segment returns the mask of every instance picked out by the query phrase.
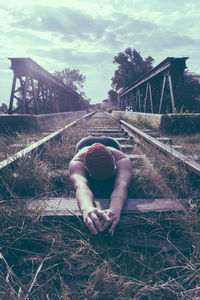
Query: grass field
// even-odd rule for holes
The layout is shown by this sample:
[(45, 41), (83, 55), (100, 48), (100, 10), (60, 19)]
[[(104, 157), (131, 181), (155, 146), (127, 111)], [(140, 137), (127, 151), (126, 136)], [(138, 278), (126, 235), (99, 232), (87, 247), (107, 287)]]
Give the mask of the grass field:
[[(105, 300), (118, 299), (122, 300), (129, 299), (200, 299), (200, 226), (198, 200), (198, 186), (193, 186), (194, 181), (190, 182), (186, 170), (181, 169), (174, 162), (163, 160), (160, 166), (161, 171), (167, 175), (167, 181), (170, 187), (176, 186), (175, 193), (188, 199), (193, 203), (193, 210), (188, 206), (185, 213), (143, 214), (132, 216), (124, 215), (113, 236), (106, 232), (96, 236), (90, 234), (83, 223), (81, 218), (74, 216), (70, 217), (42, 217), (36, 213), (31, 217), (26, 217), (21, 214), (21, 205), (20, 198), (27, 196), (35, 197), (40, 196), (60, 196), (61, 192), (74, 197), (74, 191), (69, 182), (56, 182), (51, 180), (48, 173), (58, 168), (67, 168), (69, 162), (74, 154), (75, 145), (80, 138), (86, 135), (88, 129), (86, 120), (79, 127), (67, 132), (61, 143), (55, 142), (53, 149), (48, 145), (42, 152), (37, 153), (18, 162), (16, 166), (1, 174), (0, 227), (0, 299), (4, 300), (31, 299), (44, 300), (62, 299)], [(135, 194), (146, 191), (147, 196), (150, 192), (152, 197), (158, 196), (158, 192), (152, 185), (148, 177), (140, 178), (134, 175), (135, 182), (131, 184)], [(140, 247), (140, 241), (147, 241), (147, 246)], [(156, 154), (150, 151), (149, 156), (153, 158)], [(140, 162), (134, 162), (135, 166), (139, 168)], [(110, 125), (115, 124), (110, 121)], [(181, 242), (180, 246), (177, 242)]]

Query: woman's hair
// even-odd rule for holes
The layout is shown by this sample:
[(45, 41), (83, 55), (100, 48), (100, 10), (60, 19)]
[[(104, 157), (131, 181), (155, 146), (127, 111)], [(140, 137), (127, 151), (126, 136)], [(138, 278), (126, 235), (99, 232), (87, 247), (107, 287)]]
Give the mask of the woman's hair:
[(116, 168), (115, 163), (114, 157), (112, 153), (107, 147), (102, 144), (98, 143), (96, 143), (91, 146), (88, 149), (85, 155), (85, 166), (91, 177), (92, 177), (96, 180), (104, 180), (113, 176)]

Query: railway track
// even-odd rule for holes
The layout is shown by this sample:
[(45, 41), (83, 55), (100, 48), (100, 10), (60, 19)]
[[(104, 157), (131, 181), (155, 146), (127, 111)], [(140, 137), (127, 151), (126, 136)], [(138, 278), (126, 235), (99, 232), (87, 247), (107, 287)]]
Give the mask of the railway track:
[(131, 125), (121, 120), (122, 127), (126, 129), (130, 134), (134, 134), (145, 140), (147, 142), (152, 145), (156, 148), (175, 159), (176, 159), (184, 165), (192, 172), (193, 172), (199, 176), (200, 176), (200, 164), (194, 160), (191, 156), (187, 156), (183, 154), (176, 150), (180, 148), (182, 146), (170, 144), (172, 143), (171, 142), (170, 138), (166, 137), (155, 137), (151, 135), (148, 131), (148, 135), (146, 132), (142, 131)]
[[(36, 151), (40, 149), (38, 148), (45, 146), (46, 144), (47, 143), (60, 138), (60, 134), (69, 128), (70, 128), (77, 124), (82, 119), (78, 119), (78, 120), (72, 122), (52, 132), (43, 132), (39, 134), (41, 135), (32, 134), (27, 136), (23, 139), (23, 135), (20, 139), (20, 144), (18, 135), (15, 139), (10, 140), (13, 141), (9, 143), (9, 137), (9, 136), (5, 138), (5, 142), (4, 143), (10, 144), (11, 149), (6, 148), (6, 149), (11, 155), (7, 157), (7, 153), (5, 153), (6, 157), (6, 158), (1, 160), (0, 163), (0, 170), (1, 170), (7, 167), (11, 164), (15, 162), (34, 151)], [(86, 119), (95, 113), (91, 113), (84, 116), (83, 119)], [(29, 145), (26, 144), (29, 142)], [(38, 138), (41, 137), (42, 134), (42, 138)], [(2, 154), (1, 152), (1, 156), (3, 156)]]
[[(145, 140), (126, 123), (121, 124), (108, 115), (99, 112), (71, 124), (49, 135), (17, 153), (1, 162), (0, 179), (1, 183), (0, 188), (0, 227), (0, 265), (1, 269), (0, 284), (0, 298), (5, 299), (60, 299), (67, 295), (68, 299), (91, 299), (100, 292), (101, 299), (115, 299), (119, 294), (126, 298), (134, 299), (138, 290), (139, 300), (149, 295), (149, 299), (155, 299), (158, 294), (160, 299), (194, 299), (199, 292), (199, 215), (188, 206), (190, 191), (182, 199), (173, 187), (178, 184), (178, 176), (171, 178), (171, 186), (167, 177), (161, 170), (165, 164), (173, 170), (180, 167), (184, 170), (189, 169), (188, 174), (198, 176), (179, 161), (168, 157), (166, 152), (162, 153)], [(113, 236), (106, 231), (96, 236), (90, 234), (83, 222), (75, 198), (74, 190), (69, 180), (68, 165), (75, 152), (75, 146), (80, 139), (89, 135), (97, 136), (102, 135), (112, 136), (120, 142), (122, 149), (131, 159), (133, 168), (132, 180), (129, 188), (127, 200), (119, 223)], [(104, 209), (108, 207), (109, 199), (105, 198), (95, 199), (96, 205)], [(110, 297), (110, 291), (117, 289), (116, 295)], [(181, 178), (186, 175), (181, 173)], [(120, 284), (124, 279), (124, 285)]]
[[(82, 128), (79, 129), (80, 120), (73, 122), (40, 140), (10, 157), (0, 163), (1, 174), (1, 178), (3, 189), (2, 193), (5, 198), (16, 199), (20, 200), (20, 205), (21, 213), (30, 216), (41, 216), (45, 217), (66, 216), (66, 217), (81, 216), (79, 209), (76, 202), (73, 188), (69, 180), (69, 176), (67, 166), (74, 153), (75, 147), (75, 143), (81, 138), (88, 135), (99, 136), (103, 135), (115, 138), (122, 145), (122, 151), (126, 153), (132, 161), (133, 167), (133, 173), (131, 182), (128, 193), (128, 198), (123, 210), (123, 215), (135, 222), (134, 226), (140, 228), (143, 221), (148, 217), (153, 217), (163, 223), (172, 222), (177, 214), (185, 212), (185, 203), (187, 207), (188, 199), (184, 199), (184, 203), (178, 198), (176, 193), (169, 187), (164, 176), (161, 175), (155, 167), (153, 160), (149, 158), (146, 152), (141, 150), (141, 139), (162, 150), (165, 154), (177, 157), (177, 153), (173, 150), (161, 142), (123, 121), (119, 123), (111, 120), (110, 116), (99, 112), (94, 115), (88, 115), (83, 119)], [(147, 240), (146, 236), (147, 232), (151, 232), (152, 228), (139, 234), (139, 238), (129, 238), (135, 246), (145, 246), (158, 248), (167, 246), (173, 248), (168, 242), (152, 239), (151, 233)], [(194, 171), (198, 176), (200, 168), (198, 164), (187, 160), (178, 155), (178, 159), (188, 165), (190, 170)], [(106, 199), (102, 193), (102, 199), (95, 199), (96, 206), (104, 209), (108, 207), (110, 199)], [(28, 175), (30, 168), (40, 169), (39, 173), (31, 173), (32, 179)], [(62, 156), (66, 148), (70, 148), (71, 154), (63, 159)], [(36, 167), (33, 167), (31, 161), (36, 161)], [(121, 224), (128, 223), (122, 219)], [(68, 134), (70, 129), (73, 137)], [(24, 162), (27, 167), (22, 167)], [(58, 148), (62, 152), (58, 154)], [(182, 249), (186, 246), (181, 245)], [(178, 239), (177, 243), (181, 243)]]

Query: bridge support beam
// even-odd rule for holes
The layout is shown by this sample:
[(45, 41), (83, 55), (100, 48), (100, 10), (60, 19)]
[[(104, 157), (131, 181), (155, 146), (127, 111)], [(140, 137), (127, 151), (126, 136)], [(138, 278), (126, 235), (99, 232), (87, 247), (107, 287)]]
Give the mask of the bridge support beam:
[[(181, 95), (183, 94), (183, 87), (180, 82), (183, 82), (184, 70), (186, 68), (185, 63), (187, 57), (179, 58), (168, 57), (162, 62), (157, 66), (146, 74), (141, 78), (133, 83), (133, 86), (125, 90), (119, 95), (120, 99), (120, 106), (121, 110), (126, 110), (126, 109), (138, 112), (151, 113), (174, 113), (177, 111), (177, 107), (180, 110), (183, 104)], [(162, 87), (160, 91), (160, 86)], [(179, 84), (176, 83), (179, 81)]]
[[(8, 113), (11, 114), (17, 112), (23, 114), (30, 114), (63, 112), (77, 110), (79, 109), (79, 95), (72, 89), (68, 86), (61, 82), (54, 76), (49, 73), (30, 58), (9, 58), (11, 61), (11, 69), (13, 70), (14, 74), (12, 85), (10, 100), (9, 109)], [(13, 103), (15, 99), (17, 102)]]

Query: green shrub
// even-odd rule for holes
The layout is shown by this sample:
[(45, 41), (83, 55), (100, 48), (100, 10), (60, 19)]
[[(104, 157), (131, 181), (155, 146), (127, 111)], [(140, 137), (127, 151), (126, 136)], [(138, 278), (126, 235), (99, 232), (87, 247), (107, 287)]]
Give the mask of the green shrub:
[(167, 115), (163, 115), (161, 119), (160, 128), (164, 133), (177, 135), (176, 134), (192, 134), (200, 132), (200, 114), (171, 114)]

